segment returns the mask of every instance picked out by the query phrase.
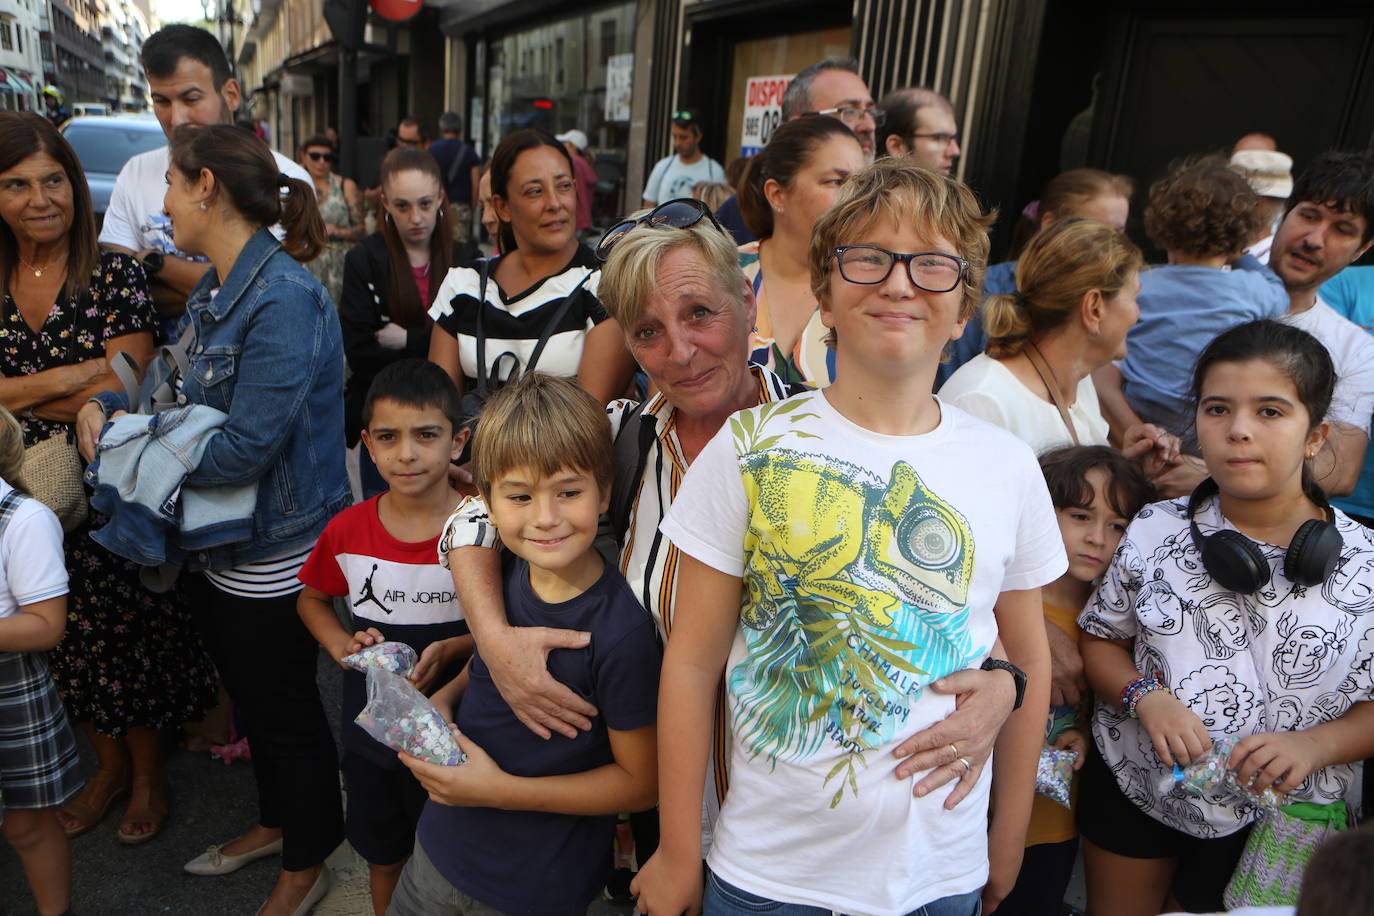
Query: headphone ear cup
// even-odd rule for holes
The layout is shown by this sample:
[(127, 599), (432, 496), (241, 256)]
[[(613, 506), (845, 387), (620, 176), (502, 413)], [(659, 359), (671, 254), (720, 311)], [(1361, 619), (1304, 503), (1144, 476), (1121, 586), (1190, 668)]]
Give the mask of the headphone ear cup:
[(1223, 529), (1205, 537), (1201, 549), (1201, 558), (1203, 565), (1215, 581), (1228, 590), (1244, 594), (1253, 594), (1270, 581), (1271, 573), (1268, 561), (1259, 547), (1243, 535), (1233, 529)]
[(1303, 523), (1293, 537), (1285, 554), (1284, 573), (1289, 580), (1299, 585), (1312, 586), (1322, 583), (1331, 575), (1339, 559), (1343, 541), (1336, 526), (1326, 521), (1313, 519)]

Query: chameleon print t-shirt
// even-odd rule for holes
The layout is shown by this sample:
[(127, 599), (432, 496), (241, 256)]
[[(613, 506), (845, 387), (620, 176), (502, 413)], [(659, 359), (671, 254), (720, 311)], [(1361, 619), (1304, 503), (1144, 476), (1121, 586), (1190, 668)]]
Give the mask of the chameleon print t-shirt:
[(661, 528), (679, 549), (713, 568), (743, 579), (744, 601), (725, 673), (731, 750), (730, 783), (708, 862), (724, 881), (768, 898), (854, 914), (904, 914), (940, 897), (973, 891), (986, 883), (988, 767), (970, 797), (952, 811), (942, 809), (947, 790), (914, 799), (911, 780), (894, 779), (892, 749), (905, 738), (950, 714), (954, 699), (925, 689), (947, 673), (980, 665), (998, 635), (992, 607), (1001, 591), (1036, 588), (1058, 578), (1067, 565), (1053, 508), (1030, 448), (1009, 434), (943, 403), (938, 427), (923, 436), (887, 437), (850, 423), (817, 391), (740, 412), (731, 419), (695, 460)]

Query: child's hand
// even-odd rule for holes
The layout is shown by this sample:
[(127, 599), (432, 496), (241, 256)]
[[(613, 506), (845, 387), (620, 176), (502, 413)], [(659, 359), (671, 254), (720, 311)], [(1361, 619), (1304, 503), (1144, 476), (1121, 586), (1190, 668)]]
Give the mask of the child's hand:
[(356, 631), (351, 638), (347, 655), (355, 654), (363, 648), (384, 642), (385, 638), (376, 628), (369, 628), (365, 630)]
[(455, 637), (436, 641), (425, 647), (409, 677), (410, 682), (422, 693), (427, 693), (437, 676), (447, 669), (452, 662), (462, 654), (465, 644), (470, 647), (471, 642), (470, 637)]
[(457, 766), (443, 766), (422, 761), (404, 752), (397, 752), (401, 762), (410, 769), (432, 800), (449, 806), (502, 807), (502, 790), (509, 777), (481, 747), (459, 732), (456, 726), (450, 725), (450, 729), (461, 750), (467, 755), (467, 762)]
[(1087, 752), (1087, 740), (1083, 732), (1076, 729), (1065, 729), (1051, 746), (1058, 749), (1071, 751), (1077, 753), (1072, 768), (1076, 771), (1082, 768)]
[(635, 897), (636, 912), (650, 916), (700, 916), (702, 909), (703, 877), (700, 859), (677, 862), (660, 847), (640, 869), (631, 883), (630, 890)]
[(1228, 764), (1229, 769), (1237, 770), (1237, 782), (1257, 793), (1271, 787), (1281, 794), (1291, 793), (1313, 772), (1324, 766), (1327, 758), (1324, 746), (1305, 731), (1260, 733), (1249, 736), (1237, 743)]
[(1146, 694), (1137, 701), (1136, 712), (1162, 762), (1170, 767), (1177, 763), (1186, 764), (1206, 753), (1212, 746), (1211, 736), (1199, 717), (1166, 690), (1156, 690)]

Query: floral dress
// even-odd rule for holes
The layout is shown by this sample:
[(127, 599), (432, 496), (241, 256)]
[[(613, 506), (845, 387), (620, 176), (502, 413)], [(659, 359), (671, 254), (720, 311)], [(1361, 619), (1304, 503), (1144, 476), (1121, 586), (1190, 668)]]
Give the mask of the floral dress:
[[(345, 256), (354, 243), (346, 240), (330, 240), (316, 258), (304, 265), (325, 287), (336, 309), (341, 297)], [(317, 203), (323, 220), (327, 225), (346, 230), (355, 225), (357, 221), (347, 202), (344, 192), (343, 178), (331, 173), (329, 194), (319, 197)]]
[[(164, 729), (201, 716), (216, 700), (215, 672), (185, 605), (175, 594), (153, 594), (141, 585), (138, 566), (105, 550), (90, 538), (90, 529), (104, 524), (104, 517), (96, 516), (89, 523), (66, 534), (64, 544), (70, 583), (65, 639), (49, 654), (52, 671), (68, 708), (76, 722), (92, 722), (99, 733), (117, 738), (133, 725)], [(6, 295), (0, 320), (0, 372), (11, 378), (103, 356), (107, 339), (138, 332), (153, 332), (156, 322), (142, 269), (128, 254), (104, 252), (88, 290), (74, 303), (60, 297), (37, 334), (28, 326), (11, 296)], [(21, 419), (26, 447), (67, 431), (72, 424), (30, 417)]]

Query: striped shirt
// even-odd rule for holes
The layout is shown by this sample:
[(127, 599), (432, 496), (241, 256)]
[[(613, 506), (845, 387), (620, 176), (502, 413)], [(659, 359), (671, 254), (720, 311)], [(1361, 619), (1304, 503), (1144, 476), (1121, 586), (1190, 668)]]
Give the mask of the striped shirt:
[(480, 298), (481, 283), (479, 267), (459, 267), (451, 269), (438, 289), (428, 314), (437, 325), (458, 340), (461, 371), (470, 383), (477, 379), (477, 328), (480, 301), (489, 377), (508, 380), (517, 365), (525, 369), (542, 333), (569, 296), (575, 297), (558, 321), (537, 364), (539, 371), (569, 379), (577, 374), (587, 332), (609, 317), (595, 293), (599, 277), (593, 253), (581, 244), (565, 269), (512, 296), (507, 296), (494, 278), (499, 259), (493, 260), (483, 302)]
[(259, 561), (247, 563), (229, 570), (205, 570), (205, 574), (210, 583), (225, 593), (238, 597), (254, 599), (277, 598), (291, 595), (302, 589), (298, 576), (314, 546), (313, 542), (299, 548), (293, 548), (282, 554)]
[[(621, 553), (620, 570), (642, 604), (651, 612), (663, 640), (670, 636), (680, 554), (677, 548), (660, 532), (659, 525), (680, 488), (688, 468), (676, 430), (676, 409), (659, 393), (646, 404), (641, 416), (652, 418), (657, 434), (645, 460), (645, 470), (631, 508), (629, 523)], [(446, 566), (448, 550), (465, 546), (498, 547), (499, 538), (481, 498), (471, 498), (462, 503), (446, 523), (438, 548), (440, 563)], [(728, 728), (718, 689), (713, 735), (713, 751), (703, 807), (703, 850), (709, 848), (714, 823), (727, 788)], [(749, 367), (756, 381), (758, 404), (773, 402), (788, 397), (787, 386), (771, 370), (752, 362)], [(613, 433), (618, 433), (626, 414), (636, 402), (619, 400), (608, 407)]]

